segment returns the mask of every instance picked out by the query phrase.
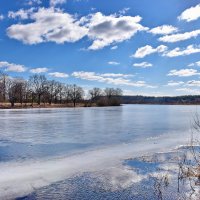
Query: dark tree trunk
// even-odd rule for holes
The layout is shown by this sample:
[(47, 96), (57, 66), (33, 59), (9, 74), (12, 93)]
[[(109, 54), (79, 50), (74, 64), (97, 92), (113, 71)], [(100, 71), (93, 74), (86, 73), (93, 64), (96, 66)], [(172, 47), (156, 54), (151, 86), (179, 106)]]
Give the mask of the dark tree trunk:
[(4, 76), (3, 83), (3, 101), (6, 102), (6, 80)]
[(76, 107), (76, 100), (73, 100), (74, 107)]
[(15, 102), (14, 98), (12, 98), (10, 99), (11, 107), (14, 107)]
[(33, 107), (34, 96), (32, 92), (31, 97), (31, 106)]
[(14, 102), (11, 102), (11, 107), (14, 107)]
[(41, 103), (41, 94), (39, 94), (38, 97), (38, 105), (42, 104)]

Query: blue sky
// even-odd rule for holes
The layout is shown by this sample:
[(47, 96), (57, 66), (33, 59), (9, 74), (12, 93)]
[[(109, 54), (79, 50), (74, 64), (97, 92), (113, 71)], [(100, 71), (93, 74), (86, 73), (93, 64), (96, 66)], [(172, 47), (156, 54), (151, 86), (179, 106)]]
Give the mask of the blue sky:
[(123, 89), (125, 94), (136, 95), (136, 94), (161, 96), (166, 95), (200, 94), (200, 4), (199, 0), (125, 0), (121, 1), (111, 0), (19, 0), (1, 0), (0, 6), (0, 70), (5, 72), (14, 77), (18, 76), (26, 78), (35, 73), (45, 74), (50, 79), (55, 79), (65, 83), (75, 83), (81, 85), (87, 90), (93, 87), (119, 87)]

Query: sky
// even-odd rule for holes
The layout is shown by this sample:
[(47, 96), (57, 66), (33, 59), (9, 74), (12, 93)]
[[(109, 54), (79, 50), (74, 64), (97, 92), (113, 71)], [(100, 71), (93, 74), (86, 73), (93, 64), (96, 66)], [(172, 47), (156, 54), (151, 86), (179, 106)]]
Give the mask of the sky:
[(126, 95), (172, 96), (194, 94), (192, 95), (200, 94), (200, 0), (194, 0), (108, 0), (0, 0), (0, 70), (5, 72), (12, 77), (24, 77), (25, 79), (34, 74), (44, 74), (49, 79), (54, 79), (67, 84), (77, 84), (88, 90), (94, 87), (98, 87), (103, 89), (107, 87), (117, 87), (122, 89)]

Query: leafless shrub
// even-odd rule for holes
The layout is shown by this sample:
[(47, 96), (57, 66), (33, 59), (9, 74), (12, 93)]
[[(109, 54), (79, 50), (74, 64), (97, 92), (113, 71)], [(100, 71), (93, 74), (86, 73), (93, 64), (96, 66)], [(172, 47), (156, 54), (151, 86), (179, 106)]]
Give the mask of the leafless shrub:
[[(178, 175), (177, 179), (178, 185), (178, 190), (177, 188), (178, 193), (182, 192), (180, 190), (181, 183), (183, 186), (185, 182), (189, 183), (190, 189), (190, 197), (197, 192), (197, 188), (199, 190), (198, 186), (200, 186), (200, 151), (199, 153), (200, 146), (200, 142), (199, 138), (200, 134), (200, 121), (198, 113), (197, 115), (196, 113), (193, 119), (192, 128), (190, 145), (189, 146), (187, 150), (186, 148), (186, 154), (185, 152), (180, 160), (179, 158), (178, 165)], [(188, 159), (187, 152), (188, 150), (192, 156), (190, 156)]]
[(154, 180), (154, 190), (155, 194), (158, 199), (159, 200), (163, 200), (163, 193), (165, 189), (169, 186), (169, 179), (168, 174), (163, 174), (163, 175), (155, 177)]

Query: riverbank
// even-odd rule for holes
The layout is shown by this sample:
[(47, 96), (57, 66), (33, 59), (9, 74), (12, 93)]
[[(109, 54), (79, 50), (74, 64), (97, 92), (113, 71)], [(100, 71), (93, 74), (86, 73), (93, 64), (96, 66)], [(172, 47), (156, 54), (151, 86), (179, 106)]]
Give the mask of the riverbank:
[[(40, 104), (42, 105), (34, 104), (33, 105), (29, 104), (23, 105), (19, 104), (15, 104), (15, 106), (13, 107), (11, 107), (10, 103), (0, 103), (0, 109), (27, 109), (44, 108), (74, 108), (73, 104), (72, 103), (66, 104)], [(169, 104), (169, 103), (164, 104), (158, 103), (159, 104), (151, 103), (129, 103), (124, 105), (152, 105), (157, 106), (155, 105), (172, 106), (196, 106), (200, 105), (200, 103), (196, 104), (188, 103), (186, 103)], [(80, 103), (75, 106), (77, 107), (109, 107), (113, 105), (109, 105), (99, 106), (95, 104), (90, 104)], [(117, 106), (121, 106), (123, 105), (119, 105)], [(114, 106), (116, 106), (115, 104)]]
[[(0, 103), (0, 109), (26, 109), (43, 108), (74, 108), (74, 104), (73, 103), (61, 104), (47, 104), (49, 103), (43, 104), (43, 103), (39, 105), (36, 103), (33, 104), (29, 103), (25, 104), (15, 103), (14, 107), (12, 107), (10, 103)], [(91, 103), (86, 102), (82, 103), (77, 103), (75, 107), (102, 107), (117, 106), (121, 106), (120, 104), (118, 105), (105, 105), (107, 104), (102, 105), (98, 105), (95, 103)]]
[[(0, 103), (0, 109), (26, 109), (43, 108), (66, 108), (64, 107), (68, 108), (72, 108), (74, 107), (73, 103), (63, 104), (42, 104), (38, 105), (37, 103), (31, 104), (32, 103), (23, 104), (17, 103), (13, 106), (15, 107), (11, 107), (11, 104), (9, 103)], [(84, 103), (78, 103), (77, 102), (76, 107), (92, 107), (97, 105), (92, 104), (91, 106), (87, 105)]]

